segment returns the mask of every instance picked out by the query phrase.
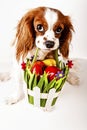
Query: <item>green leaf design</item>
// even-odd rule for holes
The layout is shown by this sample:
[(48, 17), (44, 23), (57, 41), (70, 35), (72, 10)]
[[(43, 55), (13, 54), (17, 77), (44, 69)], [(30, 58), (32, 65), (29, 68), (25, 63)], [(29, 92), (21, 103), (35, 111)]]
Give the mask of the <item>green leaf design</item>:
[(29, 86), (30, 87), (28, 88), (32, 90), (33, 88), (32, 87), (34, 80), (35, 74), (33, 73), (34, 74), (31, 73), (29, 77), (29, 83), (28, 81)]
[(44, 72), (44, 83), (45, 81), (44, 86), (44, 90), (46, 87), (47, 85), (48, 87), (48, 80), (46, 72)]
[(48, 91), (52, 88), (53, 88), (56, 82), (56, 79), (53, 79), (45, 88), (43, 91), (43, 93), (49, 92)]
[(57, 81), (56, 82), (56, 91), (61, 90), (58, 88), (61, 88), (61, 85), (63, 81), (66, 77), (65, 75), (63, 78), (62, 78)]
[(35, 54), (32, 62), (30, 68), (31, 69), (33, 65), (37, 58), (39, 48), (37, 48)]
[(56, 66), (59, 67), (59, 63), (58, 56), (58, 49), (57, 49), (54, 51), (55, 55), (54, 55), (56, 62)]
[(24, 74), (24, 79), (27, 84), (27, 75), (28, 77), (27, 72), (25, 69)]
[(40, 76), (40, 79), (37, 85), (40, 89), (41, 93), (42, 92), (42, 88), (44, 84), (44, 79), (45, 81), (44, 76), (43, 74), (41, 78)]
[(36, 85), (37, 87), (37, 75), (35, 75), (34, 78), (32, 86), (32, 90)]
[(65, 67), (65, 64), (61, 61), (59, 61), (59, 67), (62, 71)]
[(67, 65), (65, 68), (65, 75), (67, 76), (69, 72), (69, 69)]

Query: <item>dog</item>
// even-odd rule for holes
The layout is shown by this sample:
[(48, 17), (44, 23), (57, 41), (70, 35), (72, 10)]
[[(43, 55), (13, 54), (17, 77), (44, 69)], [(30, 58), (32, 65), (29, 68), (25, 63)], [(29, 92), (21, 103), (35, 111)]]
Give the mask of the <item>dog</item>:
[[(12, 104), (17, 102), (21, 99), (23, 98), (23, 79), (21, 73), (21, 64), (26, 58), (32, 59), (35, 53), (36, 48), (38, 47), (39, 49), (37, 60), (42, 60), (49, 57), (53, 58), (54, 56), (54, 52), (58, 47), (58, 50), (60, 54), (64, 61), (65, 61), (68, 59), (69, 53), (69, 47), (72, 37), (72, 33), (74, 30), (74, 28), (71, 21), (69, 16), (65, 16), (62, 12), (56, 9), (47, 7), (37, 7), (27, 12), (22, 18), (19, 22), (17, 26), (17, 31), (15, 40), (14, 45), (15, 51), (14, 62), (14, 66), (13, 71), (11, 75), (12, 78), (15, 86), (15, 91), (12, 95), (7, 101), (8, 104)], [(78, 78), (73, 72), (69, 74), (67, 81), (72, 84), (77, 84), (78, 82)]]

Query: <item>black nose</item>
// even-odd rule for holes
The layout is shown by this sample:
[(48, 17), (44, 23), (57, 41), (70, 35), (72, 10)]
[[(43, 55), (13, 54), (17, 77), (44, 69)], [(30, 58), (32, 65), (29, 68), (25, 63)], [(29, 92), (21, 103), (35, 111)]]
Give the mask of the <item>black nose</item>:
[(47, 48), (53, 48), (55, 43), (52, 41), (46, 41), (45, 44)]

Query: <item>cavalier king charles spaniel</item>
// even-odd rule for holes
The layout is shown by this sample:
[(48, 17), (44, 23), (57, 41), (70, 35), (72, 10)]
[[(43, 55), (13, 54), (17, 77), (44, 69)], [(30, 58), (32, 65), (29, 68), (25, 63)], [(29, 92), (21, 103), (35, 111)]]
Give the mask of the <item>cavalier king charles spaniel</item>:
[[(34, 9), (33, 9), (26, 13), (19, 22), (17, 28), (17, 30), (15, 42), (14, 44), (15, 48), (15, 57), (14, 68), (14, 72), (12, 72), (13, 81), (16, 88), (15, 87), (15, 92), (7, 101), (8, 104), (16, 103), (16, 102), (22, 98), (23, 98), (23, 80), (21, 74), (21, 65), (22, 61), (28, 58), (31, 60), (32, 60), (35, 53), (35, 51), (37, 47), (39, 48), (38, 59), (38, 60), (42, 60), (49, 57), (54, 57), (54, 50), (58, 48), (58, 50), (64, 61), (65, 61), (68, 59), (69, 51), (69, 45), (72, 37), (72, 33), (74, 30), (69, 16), (65, 16), (62, 12), (56, 9), (45, 7), (39, 7)], [(68, 77), (67, 81), (72, 84), (77, 84), (78, 82), (78, 77), (73, 73), (75, 72), (71, 72)]]

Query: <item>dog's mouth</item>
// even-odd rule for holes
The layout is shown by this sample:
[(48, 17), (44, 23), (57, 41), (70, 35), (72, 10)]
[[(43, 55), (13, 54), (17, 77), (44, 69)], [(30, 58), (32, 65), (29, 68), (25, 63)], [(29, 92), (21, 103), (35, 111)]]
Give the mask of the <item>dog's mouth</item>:
[(59, 47), (59, 44), (53, 41), (48, 40), (44, 42), (38, 42), (40, 43), (36, 42), (36, 46), (40, 49), (46, 52), (49, 52), (55, 50)]
[(49, 52), (57, 49), (58, 48), (48, 48), (50, 49), (46, 48), (38, 48), (45, 52)]
[(57, 49), (58, 49), (58, 47), (56, 48), (43, 48), (37, 47), (44, 52), (48, 53)]

